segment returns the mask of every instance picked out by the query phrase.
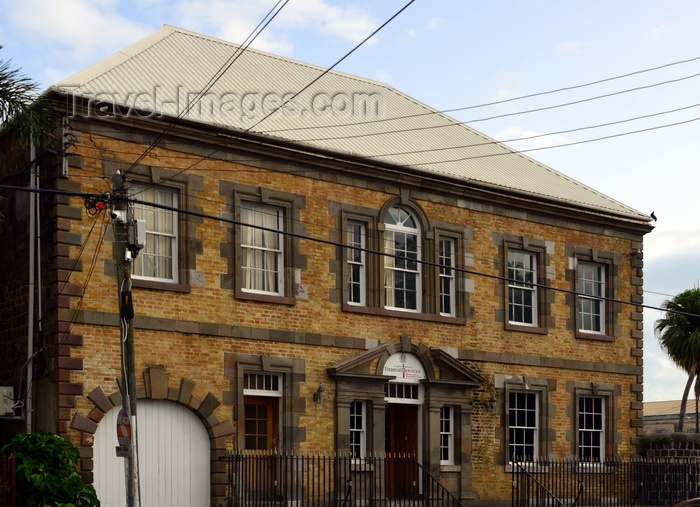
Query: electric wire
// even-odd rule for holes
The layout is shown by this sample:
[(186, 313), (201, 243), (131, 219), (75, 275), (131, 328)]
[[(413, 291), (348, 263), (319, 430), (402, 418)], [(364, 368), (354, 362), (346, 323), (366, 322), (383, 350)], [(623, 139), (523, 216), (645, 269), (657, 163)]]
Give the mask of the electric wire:
[[(269, 232), (280, 234), (284, 236), (305, 240), (345, 249), (359, 250), (367, 253), (384, 257), (392, 257), (396, 259), (414, 261), (430, 267), (444, 268), (442, 264), (422, 259), (418, 260), (377, 250), (357, 247), (351, 247), (344, 243), (332, 240), (314, 237), (290, 231), (270, 228), (220, 216), (215, 216), (200, 212), (136, 199), (128, 198), (127, 201), (131, 204), (139, 204), (193, 216)], [(700, 316), (695, 314), (612, 298), (601, 297), (596, 299), (642, 308), (687, 315), (696, 317)], [(469, 275), (479, 276), (506, 282), (514, 280), (508, 277), (464, 268), (452, 267), (454, 271)], [(576, 291), (539, 283), (528, 283), (528, 285), (546, 290), (579, 296), (587, 296)], [(0, 190), (5, 189), (20, 191), (35, 192), (43, 189), (33, 189), (0, 185)], [(53, 191), (58, 194), (80, 196), (78, 192)], [(91, 196), (95, 194), (84, 193), (83, 196)]]
[[(413, 132), (438, 129), (459, 126), (466, 126), (469, 124), (488, 121), (497, 119), (550, 110), (588, 102), (601, 99), (651, 88), (682, 81), (700, 76), (700, 73), (690, 75), (680, 78), (628, 89), (569, 102), (527, 110), (500, 114), (487, 117), (472, 119), (464, 121), (459, 121), (446, 116), (443, 118), (450, 121), (449, 123), (408, 128), (350, 135), (313, 138), (289, 139), (290, 142), (334, 141), (394, 134), (398, 133)], [(262, 133), (270, 133), (265, 131)]]
[[(527, 136), (506, 139), (485, 141), (484, 142), (436, 148), (366, 155), (363, 156), (368, 159), (414, 154), (428, 153), (494, 145), (518, 142), (552, 136), (602, 128), (662, 116), (700, 107), (700, 102), (690, 105), (629, 118), (591, 125)], [(154, 156), (151, 151), (150, 155), (157, 159), (178, 160), (191, 160), (193, 156), (183, 155), (171, 155), (161, 154)], [(110, 148), (108, 152), (128, 156), (141, 154), (140, 150), (132, 152), (121, 151)], [(235, 163), (258, 162), (259, 158), (253, 159), (237, 159)], [(528, 151), (569, 146), (566, 144), (557, 146), (533, 148)], [(617, 133), (619, 136), (642, 132), (646, 130)], [(253, 171), (244, 171), (236, 170), (237, 173), (264, 171), (264, 169), (257, 169)], [(103, 157), (97, 157), (83, 156), (87, 159), (102, 160)], [(666, 128), (665, 124), (649, 128)], [(501, 154), (493, 154), (490, 156), (507, 155), (511, 153), (503, 153)], [(312, 172), (317, 171), (314, 169), (302, 172)], [(600, 139), (596, 138), (587, 142), (592, 142)], [(441, 163), (439, 160), (433, 163)]]
[(267, 130), (266, 133), (274, 133), (304, 130), (310, 130), (322, 128), (325, 130), (328, 129), (362, 125), (385, 122), (411, 118), (429, 116), (439, 114), (444, 114), (498, 105), (525, 99), (578, 89), (637, 75), (695, 61), (700, 60), (700, 56), (689, 59), (677, 61), (654, 67), (640, 70), (612, 77), (600, 79), (582, 84), (569, 86), (541, 92), (537, 92), (521, 96), (469, 106), (448, 109), (437, 111), (432, 111), (390, 118), (386, 118), (366, 121), (322, 126), (308, 126), (271, 130)]
[(132, 164), (126, 171), (127, 174), (146, 157), (151, 150), (164, 139), (166, 135), (172, 131), (176, 125), (176, 121), (186, 115), (230, 68), (287, 4), (291, 0), (285, 0), (283, 5), (277, 9), (277, 7), (282, 0), (278, 1), (254, 29), (244, 42), (243, 45), (239, 45), (234, 53), (215, 74), (189, 104), (180, 112), (176, 118), (172, 120), (166, 128)]
[[(413, 3), (416, 0), (410, 0), (404, 6), (363, 40), (328, 68), (293, 95), (285, 100), (279, 108), (273, 110), (257, 122), (240, 133), (235, 134), (230, 142), (237, 139), (242, 135), (247, 133), (274, 114), (274, 113), (282, 108), (301, 93), (317, 82), (374, 36), (385, 27)], [(171, 177), (176, 177), (177, 175), (187, 171), (198, 165), (202, 162), (212, 157), (213, 154), (221, 151), (221, 148), (217, 148), (208, 154), (202, 157), (187, 168), (183, 169), (178, 173)]]

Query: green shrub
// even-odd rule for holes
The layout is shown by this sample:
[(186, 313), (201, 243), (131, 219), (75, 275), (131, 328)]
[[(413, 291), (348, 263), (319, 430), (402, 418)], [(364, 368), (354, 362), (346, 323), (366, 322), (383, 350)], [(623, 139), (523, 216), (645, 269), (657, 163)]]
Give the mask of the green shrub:
[(35, 507), (91, 507), (100, 505), (93, 487), (85, 484), (78, 471), (79, 452), (70, 442), (56, 435), (45, 433), (22, 433), (14, 436), (11, 441), (0, 449), (1, 454), (15, 454), (17, 467), (16, 492), (18, 506)]

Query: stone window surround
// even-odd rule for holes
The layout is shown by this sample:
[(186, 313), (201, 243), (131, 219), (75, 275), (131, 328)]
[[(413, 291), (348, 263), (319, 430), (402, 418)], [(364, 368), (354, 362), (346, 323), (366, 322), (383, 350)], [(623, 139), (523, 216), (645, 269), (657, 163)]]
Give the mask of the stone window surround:
[(263, 355), (241, 354), (227, 354), (224, 363), (232, 365), (232, 370), (226, 373), (230, 380), (230, 400), (233, 407), (233, 419), (237, 421), (239, 429), (235, 438), (235, 449), (244, 449), (244, 432), (239, 428), (242, 424), (244, 401), (244, 374), (249, 373), (273, 373), (282, 376), (283, 395), (280, 400), (279, 429), (280, 440), (282, 444), (280, 451), (298, 452), (299, 444), (306, 441), (306, 428), (300, 425), (300, 417), (306, 410), (306, 399), (300, 395), (300, 386), (306, 382), (305, 359), (289, 358)]
[(264, 294), (250, 292), (242, 290), (242, 277), (240, 264), (237, 260), (241, 258), (240, 233), (240, 225), (231, 227), (228, 239), (232, 248), (228, 249), (230, 260), (230, 269), (232, 274), (222, 275), (222, 288), (230, 288), (234, 290), (234, 295), (238, 299), (293, 305), (301, 298), (305, 298), (307, 294), (307, 288), (301, 284), (301, 270), (306, 269), (306, 256), (300, 253), (300, 241), (296, 234), (303, 236), (306, 232), (301, 223), (300, 211), (306, 207), (306, 200), (304, 196), (287, 192), (272, 190), (267, 188), (222, 181), (220, 185), (220, 192), (232, 199), (233, 215), (236, 221), (240, 221), (238, 210), (242, 202), (259, 203), (282, 208), (284, 212), (285, 232), (290, 232), (296, 235), (285, 234), (284, 239), (284, 268), (283, 277), (284, 295)]
[(578, 459), (578, 401), (580, 396), (597, 396), (603, 398), (605, 415), (604, 426), (605, 435), (604, 450), (604, 457), (617, 457), (617, 447), (621, 439), (621, 434), (617, 427), (621, 416), (621, 412), (618, 407), (618, 399), (622, 389), (621, 385), (609, 383), (598, 383), (583, 381), (569, 381), (567, 385), (567, 391), (571, 394), (570, 401), (565, 410), (571, 421), (571, 429), (567, 431), (566, 439), (571, 443), (571, 455), (574, 459)]
[(501, 423), (496, 432), (497, 438), (500, 442), (498, 453), (494, 460), (495, 464), (505, 466), (506, 472), (512, 472), (512, 466), (509, 460), (509, 406), (508, 402), (510, 392), (525, 391), (538, 393), (538, 437), (539, 441), (538, 454), (540, 458), (550, 456), (552, 443), (555, 439), (555, 431), (552, 426), (552, 418), (555, 412), (555, 408), (552, 404), (551, 395), (556, 389), (556, 381), (542, 378), (536, 378), (513, 375), (495, 374), (494, 387), (498, 393), (496, 397), (504, 401), (501, 404)]
[[(503, 276), (502, 291), (503, 305), (496, 310), (495, 320), (503, 323), (506, 330), (540, 334), (547, 334), (554, 325), (551, 309), (554, 298), (554, 292), (547, 290), (554, 275), (550, 257), (554, 250), (554, 242), (508, 234), (494, 233), (494, 240), (500, 247), (501, 258), (496, 261), (501, 267)], [(536, 291), (537, 303), (537, 325), (533, 326), (509, 322), (509, 292), (507, 279), (508, 275), (508, 256), (510, 249), (535, 254), (537, 262), (537, 285)]]
[[(196, 268), (197, 255), (203, 254), (203, 241), (196, 238), (196, 224), (201, 223), (203, 219), (186, 214), (178, 213), (178, 264), (177, 283), (161, 281), (132, 278), (132, 287), (186, 293), (191, 292), (191, 285), (203, 285), (203, 278)], [(111, 177), (118, 170), (125, 174), (128, 169), (127, 186), (129, 181), (135, 184), (159, 187), (175, 192), (178, 196), (179, 208), (197, 210), (195, 192), (203, 189), (203, 181), (201, 177), (161, 167), (137, 165), (132, 167), (127, 163), (106, 160), (104, 164), (104, 174)], [(105, 267), (105, 274), (115, 276), (115, 267), (112, 260)], [(117, 259), (116, 240), (113, 244), (113, 258)]]
[[(388, 309), (384, 305), (383, 264), (379, 255), (367, 254), (365, 269), (366, 284), (365, 305), (348, 304), (347, 283), (348, 272), (347, 261), (347, 249), (340, 249), (338, 266), (334, 271), (337, 275), (337, 287), (335, 291), (340, 295), (331, 299), (340, 303), (343, 311), (366, 314), (381, 315), (403, 318), (459, 324), (465, 324), (467, 318), (473, 314), (473, 309), (469, 307), (469, 293), (472, 287), (467, 276), (461, 270), (473, 263), (472, 258), (466, 254), (469, 241), (473, 236), (473, 228), (436, 220), (429, 220), (418, 204), (404, 196), (387, 200), (380, 210), (341, 203), (332, 203), (330, 213), (336, 217), (340, 234), (338, 240), (344, 244), (348, 241), (345, 235), (348, 221), (364, 223), (366, 232), (366, 250), (371, 251), (383, 251), (384, 216), (390, 208), (396, 206), (403, 207), (412, 213), (420, 225), (424, 266), (421, 273), (422, 297), (422, 311), (412, 312)], [(453, 239), (455, 243), (455, 316), (440, 315), (439, 297), (438, 241), (439, 237)]]
[(567, 295), (566, 300), (571, 309), (571, 316), (567, 324), (568, 329), (574, 330), (576, 338), (611, 342), (623, 332), (619, 323), (619, 316), (622, 310), (622, 304), (610, 300), (615, 298), (621, 282), (619, 276), (619, 266), (621, 262), (621, 255), (606, 251), (584, 247), (566, 245), (565, 253), (569, 261), (569, 267), (566, 276), (571, 285), (574, 292), (578, 291), (578, 262), (582, 261), (605, 266), (605, 297), (609, 299), (604, 302), (604, 314), (605, 320), (604, 333), (593, 333), (580, 330), (578, 297), (573, 294)]

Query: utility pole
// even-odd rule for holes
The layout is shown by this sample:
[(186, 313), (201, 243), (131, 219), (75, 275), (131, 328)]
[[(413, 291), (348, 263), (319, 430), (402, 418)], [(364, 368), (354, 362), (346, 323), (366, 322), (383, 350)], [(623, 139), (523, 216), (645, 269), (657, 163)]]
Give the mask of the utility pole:
[[(115, 236), (115, 255), (117, 274), (117, 291), (119, 299), (122, 378), (121, 388), (123, 396), (123, 410), (127, 415), (127, 424), (117, 423), (123, 428), (128, 428), (127, 435), (120, 436), (120, 445), (117, 449), (117, 455), (126, 458), (125, 468), (127, 507), (138, 507), (140, 502), (137, 436), (137, 419), (134, 331), (133, 319), (134, 313), (132, 297), (131, 268), (133, 260), (143, 246), (144, 241), (137, 232), (145, 233), (145, 227), (139, 227), (128, 204), (128, 197), (124, 176), (117, 172), (113, 177), (113, 206), (111, 212)], [(129, 445), (124, 449), (122, 438)]]

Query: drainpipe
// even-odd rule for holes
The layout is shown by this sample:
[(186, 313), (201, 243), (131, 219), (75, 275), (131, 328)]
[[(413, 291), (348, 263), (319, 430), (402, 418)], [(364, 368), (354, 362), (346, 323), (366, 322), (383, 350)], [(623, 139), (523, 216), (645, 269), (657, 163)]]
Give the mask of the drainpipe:
[[(34, 332), (34, 313), (35, 291), (35, 268), (34, 270), (36, 244), (35, 240), (36, 230), (36, 197), (33, 192), (30, 192), (29, 223), (29, 255), (28, 264), (29, 268), (28, 291), (28, 314), (27, 345), (26, 400), (24, 407), (24, 413), (27, 433), (32, 433), (32, 424), (33, 400), (32, 396), (33, 384), (33, 362), (34, 352), (33, 348)], [(32, 162), (30, 174), (30, 189), (36, 188), (36, 179), (37, 167), (35, 159), (35, 146), (33, 140), (30, 140), (30, 158)]]

